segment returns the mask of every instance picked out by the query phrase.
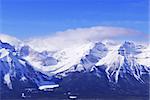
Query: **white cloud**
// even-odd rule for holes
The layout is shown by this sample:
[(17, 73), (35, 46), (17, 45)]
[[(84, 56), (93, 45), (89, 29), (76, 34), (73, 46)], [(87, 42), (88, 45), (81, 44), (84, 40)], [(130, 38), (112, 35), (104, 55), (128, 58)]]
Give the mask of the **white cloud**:
[(28, 44), (33, 48), (36, 50), (40, 51), (47, 50), (53, 50), (62, 49), (62, 48), (71, 46), (76, 45), (87, 42), (92, 41), (101, 41), (107, 39), (127, 40), (131, 38), (131, 39), (135, 39), (141, 36), (143, 36), (143, 33), (135, 30), (123, 28), (115, 27), (111, 27), (97, 26), (95, 27), (85, 28), (69, 29), (65, 31), (61, 32), (56, 32), (54, 36), (41, 37), (37, 38), (33, 38), (29, 40), (28, 39)]

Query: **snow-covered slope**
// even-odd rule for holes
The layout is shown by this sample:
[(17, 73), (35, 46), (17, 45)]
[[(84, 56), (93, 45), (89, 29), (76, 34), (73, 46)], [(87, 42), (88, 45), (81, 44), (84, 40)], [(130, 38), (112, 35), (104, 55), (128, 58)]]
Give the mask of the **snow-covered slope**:
[[(47, 52), (47, 54), (43, 55), (43, 53), (39, 53), (35, 52), (30, 53), (28, 56), (24, 57), (30, 64), (34, 66), (35, 69), (40, 71), (48, 75), (55, 75), (55, 74), (63, 72), (69, 69), (73, 66), (79, 63), (80, 63), (81, 58), (85, 56), (93, 46), (93, 43), (86, 43), (88, 44), (83, 44), (79, 46), (73, 46), (69, 48), (66, 48), (62, 50), (58, 51), (54, 53), (50, 52)], [(44, 61), (48, 61), (48, 63), (51, 63), (46, 65), (44, 67), (43, 62)]]
[[(25, 60), (19, 56), (18, 52), (16, 51), (14, 47), (7, 43), (4, 43), (0, 41), (0, 73), (1, 71), (0, 75), (1, 79), (0, 77), (1, 89), (2, 89), (7, 85), (9, 89), (25, 88), (30, 87), (35, 87), (33, 88), (39, 87), (44, 85), (48, 85), (55, 84), (55, 83), (56, 82), (52, 81), (53, 77), (49, 77), (45, 75), (38, 71), (35, 71), (31, 65)], [(24, 85), (21, 85), (22, 84)], [(22, 87), (19, 87), (20, 86)]]
[(134, 57), (136, 58), (138, 63), (142, 65), (149, 66), (150, 66), (150, 45), (149, 45), (146, 47), (140, 48), (141, 53), (138, 54)]

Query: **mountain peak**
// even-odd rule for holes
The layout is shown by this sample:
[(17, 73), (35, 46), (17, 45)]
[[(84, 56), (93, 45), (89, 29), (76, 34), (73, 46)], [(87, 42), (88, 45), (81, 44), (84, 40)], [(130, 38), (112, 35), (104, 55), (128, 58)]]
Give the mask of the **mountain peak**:
[(4, 43), (8, 43), (13, 46), (16, 48), (14, 49), (17, 49), (23, 45), (25, 44), (20, 40), (12, 36), (11, 36), (4, 34), (0, 34), (0, 41)]

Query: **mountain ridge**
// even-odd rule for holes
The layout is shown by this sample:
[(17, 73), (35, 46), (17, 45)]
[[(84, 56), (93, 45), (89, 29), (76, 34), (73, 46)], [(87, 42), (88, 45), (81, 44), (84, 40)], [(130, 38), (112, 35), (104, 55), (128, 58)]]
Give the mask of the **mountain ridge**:
[[(73, 47), (63, 49), (59, 51), (44, 51), (40, 52), (36, 51), (32, 48), (26, 44), (16, 48), (8, 43), (4, 42), (1, 39), (0, 44), (0, 50), (1, 80), (2, 86), (1, 84), (2, 89), (8, 89), (16, 90), (16, 84), (22, 87), (22, 91), (28, 88), (35, 88), (38, 90), (42, 89), (43, 90), (50, 88), (58, 87), (58, 91), (61, 91), (66, 88), (63, 84), (73, 84), (67, 87), (67, 91), (71, 91), (78, 92), (73, 90), (71, 86), (75, 87), (81, 90), (78, 86), (76, 87), (75, 82), (82, 81), (76, 77), (83, 77), (87, 75), (92, 78), (96, 78), (97, 82), (102, 85), (99, 88), (103, 86), (108, 88), (108, 91), (104, 91), (107, 93), (114, 91), (118, 94), (118, 91), (124, 91), (121, 93), (130, 93), (129, 89), (134, 88), (138, 93), (132, 91), (132, 93), (140, 95), (142, 89), (144, 95), (148, 93), (149, 81), (150, 68), (149, 63), (150, 59), (149, 52), (149, 46), (147, 47), (144, 45), (139, 45), (132, 42), (127, 41), (122, 44), (120, 44), (113, 42), (106, 41), (102, 42), (97, 42), (95, 43), (91, 42), (77, 46), (71, 46)], [(66, 79), (73, 80), (68, 82)], [(123, 84), (127, 86), (128, 87), (123, 87)], [(103, 83), (107, 83), (108, 87)], [(129, 88), (128, 85), (132, 85)], [(75, 79), (70, 78), (74, 77)], [(132, 84), (136, 84), (135, 86)], [(113, 88), (114, 90), (110, 90)], [(84, 80), (87, 81), (89, 80)]]

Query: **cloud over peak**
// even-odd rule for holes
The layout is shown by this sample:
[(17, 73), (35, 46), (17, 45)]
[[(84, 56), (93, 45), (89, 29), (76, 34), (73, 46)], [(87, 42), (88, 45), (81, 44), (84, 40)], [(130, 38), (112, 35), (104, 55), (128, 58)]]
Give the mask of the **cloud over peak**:
[[(138, 40), (139, 36), (141, 39), (141, 36), (145, 38), (146, 36), (147, 35), (143, 33), (135, 30), (131, 29), (116, 27), (97, 26), (96, 26), (95, 27), (85, 28), (68, 29), (68, 30), (61, 32), (56, 32), (54, 36), (41, 37), (37, 38), (33, 38), (28, 41), (28, 42), (31, 47), (36, 49), (39, 50), (38, 48), (40, 47), (40, 50), (50, 50), (61, 49), (65, 47), (70, 47), (68, 46), (76, 45), (91, 41), (102, 41), (108, 39), (114, 40), (112, 39), (118, 40), (122, 40), (120, 41), (130, 40), (135, 41), (133, 40)], [(43, 49), (41, 48), (42, 46), (43, 48)]]
[(76, 40), (76, 39), (80, 39), (84, 40), (86, 39), (90, 40), (101, 39), (105, 39), (109, 38), (118, 37), (125, 35), (125, 36), (138, 35), (142, 34), (143, 33), (135, 30), (123, 28), (117, 27), (109, 27), (101, 26), (97, 26), (95, 27), (85, 28), (69, 29), (63, 32), (57, 32), (56, 35), (57, 36), (71, 39)]

